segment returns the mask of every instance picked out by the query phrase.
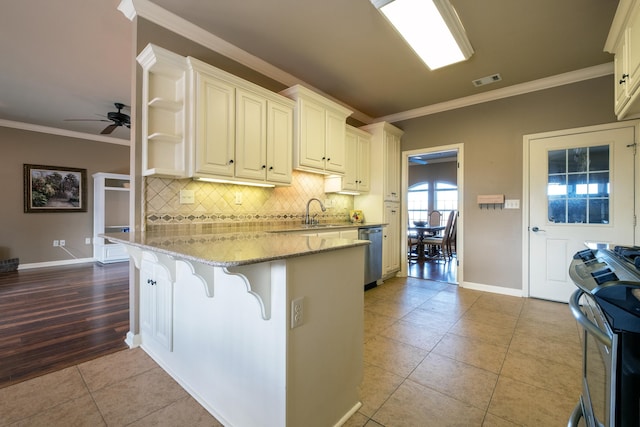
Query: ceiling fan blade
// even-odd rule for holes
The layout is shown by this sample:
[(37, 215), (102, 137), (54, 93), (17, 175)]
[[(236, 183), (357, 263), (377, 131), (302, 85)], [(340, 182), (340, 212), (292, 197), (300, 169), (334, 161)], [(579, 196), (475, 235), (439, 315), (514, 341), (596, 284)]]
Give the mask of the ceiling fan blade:
[(120, 125), (114, 124), (112, 124), (108, 126), (100, 133), (103, 134), (110, 134)]
[(111, 122), (111, 120), (103, 119), (64, 119), (64, 121), (86, 121), (103, 122)]

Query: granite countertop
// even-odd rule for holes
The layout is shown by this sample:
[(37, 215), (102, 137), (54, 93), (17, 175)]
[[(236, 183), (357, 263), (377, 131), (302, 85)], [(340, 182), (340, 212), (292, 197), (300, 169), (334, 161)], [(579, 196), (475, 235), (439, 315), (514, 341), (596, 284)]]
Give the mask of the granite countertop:
[(273, 225), (258, 227), (235, 227), (231, 232), (228, 228), (194, 234), (190, 231), (157, 232), (107, 233), (100, 236), (110, 241), (161, 253), (175, 257), (220, 267), (229, 267), (277, 260), (357, 246), (368, 245), (369, 241), (337, 238), (324, 238), (320, 236), (307, 236), (297, 233), (286, 233), (307, 230), (315, 232), (353, 228), (377, 226), (382, 224), (361, 224), (342, 223), (317, 226), (291, 225)]

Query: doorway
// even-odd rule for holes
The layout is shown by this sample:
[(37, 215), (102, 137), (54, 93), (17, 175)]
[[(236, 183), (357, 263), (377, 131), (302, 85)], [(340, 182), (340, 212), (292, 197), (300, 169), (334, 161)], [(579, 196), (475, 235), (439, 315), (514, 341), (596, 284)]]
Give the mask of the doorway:
[[(402, 250), (400, 275), (457, 284), (462, 282), (462, 258), (463, 221), (462, 214), (463, 188), (463, 144), (452, 145), (406, 151), (402, 155), (402, 173), (401, 246)], [(441, 223), (443, 227), (446, 225), (449, 213), (452, 209), (457, 213), (455, 243), (452, 257), (448, 258), (425, 256), (424, 245), (419, 252), (419, 256), (409, 252), (416, 249), (409, 245), (409, 239), (415, 232), (413, 224), (434, 209), (443, 212)], [(456, 199), (451, 201), (451, 196)]]

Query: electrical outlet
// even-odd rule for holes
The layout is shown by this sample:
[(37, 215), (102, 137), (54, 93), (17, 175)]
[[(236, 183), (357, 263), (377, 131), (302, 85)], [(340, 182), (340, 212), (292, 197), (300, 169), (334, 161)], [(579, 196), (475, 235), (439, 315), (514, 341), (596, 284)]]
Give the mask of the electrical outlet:
[(59, 240), (53, 240), (53, 245), (54, 247), (58, 247), (59, 245)]
[(304, 297), (300, 297), (295, 299), (291, 301), (291, 329), (301, 326), (304, 321), (303, 313), (304, 315)]
[(90, 245), (91, 243), (91, 239), (92, 238), (89, 237), (85, 238), (85, 243), (86, 245)]
[(66, 241), (64, 240), (60, 240), (59, 242), (59, 246), (63, 247), (64, 245), (65, 247)]
[(240, 192), (236, 192), (235, 195), (235, 204), (238, 205), (242, 205), (242, 193)]
[(180, 204), (194, 204), (195, 202), (195, 192), (194, 190), (190, 190), (182, 189), (184, 190), (180, 190), (179, 196), (180, 202)]

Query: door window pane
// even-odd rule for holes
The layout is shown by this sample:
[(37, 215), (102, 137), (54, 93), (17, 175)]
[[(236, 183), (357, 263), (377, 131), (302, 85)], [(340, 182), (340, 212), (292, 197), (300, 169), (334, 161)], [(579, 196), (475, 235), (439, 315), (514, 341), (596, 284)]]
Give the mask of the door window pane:
[(555, 223), (578, 223), (605, 224), (609, 223), (610, 176), (609, 171), (609, 145), (574, 148), (562, 150), (553, 150), (548, 152), (548, 182), (547, 187), (548, 209), (548, 221)]

